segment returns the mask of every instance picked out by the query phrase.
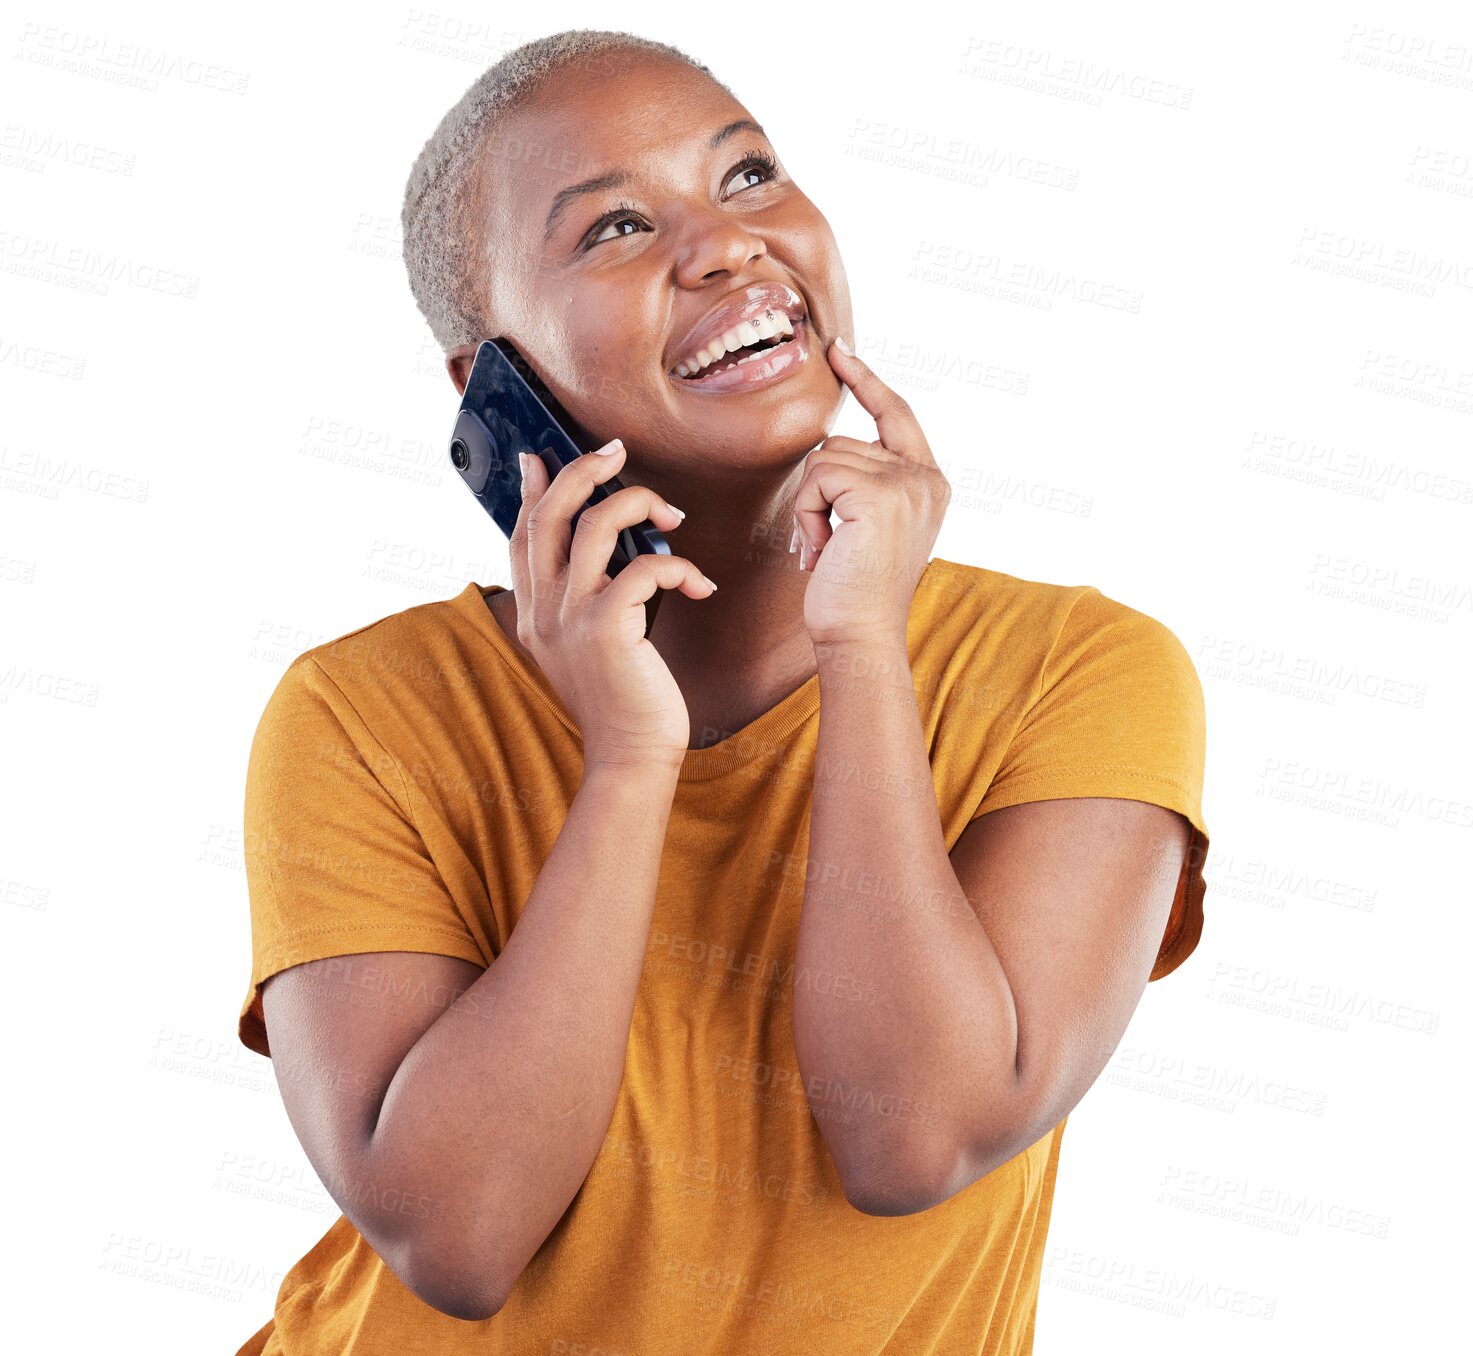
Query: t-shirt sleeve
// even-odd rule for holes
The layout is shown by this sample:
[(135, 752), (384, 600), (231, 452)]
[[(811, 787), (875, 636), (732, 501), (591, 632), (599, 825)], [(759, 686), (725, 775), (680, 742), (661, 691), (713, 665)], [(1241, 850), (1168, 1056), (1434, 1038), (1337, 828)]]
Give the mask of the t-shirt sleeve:
[(315, 659), (303, 654), (292, 663), (269, 698), (252, 741), (246, 779), (243, 850), (251, 919), (252, 974), (237, 1028), (241, 1042), (257, 1053), (270, 1056), (260, 989), (273, 974), (313, 959), (381, 951), (406, 951), (449, 955), (484, 966), (489, 964), (415, 827), (408, 780), (335, 682)]
[(1002, 807), (1039, 800), (1080, 797), (1116, 797), (1156, 803), (1183, 815), (1191, 825), (1190, 841), (1160, 949), (1149, 978), (1154, 981), (1173, 971), (1194, 951), (1202, 932), (1205, 885), (1202, 872), (1210, 840), (1201, 806), (1205, 761), (1205, 705), (1200, 679), (1185, 647), (1166, 625), (1089, 587), (1074, 601), (1042, 667), (1038, 694), (1018, 725), (1000, 765), (972, 818)]

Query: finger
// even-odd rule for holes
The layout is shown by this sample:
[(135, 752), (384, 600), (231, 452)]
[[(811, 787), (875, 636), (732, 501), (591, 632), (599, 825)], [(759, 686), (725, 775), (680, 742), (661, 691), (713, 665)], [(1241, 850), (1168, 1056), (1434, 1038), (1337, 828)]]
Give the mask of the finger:
[(638, 624), (642, 632), (646, 625), (645, 603), (660, 589), (677, 589), (692, 598), (708, 598), (716, 589), (716, 584), (707, 578), (693, 562), (681, 556), (657, 554), (641, 554), (614, 577), (599, 595), (595, 605), (611, 609), (616, 613), (625, 609), (638, 610)]
[[(824, 463), (846, 465), (858, 471), (873, 471), (889, 453), (872, 445), (838, 435), (832, 435), (807, 456), (804, 469), (804, 478), (808, 477), (816, 465)], [(797, 500), (795, 495), (793, 519), (794, 526), (790, 553), (795, 549), (800, 538), (816, 553), (832, 534), (828, 512), (821, 513), (822, 522), (811, 519), (802, 528), (796, 508)], [(800, 568), (806, 568), (806, 555), (800, 555)]]
[(518, 602), (519, 612), (524, 606), (530, 615), (533, 592), (533, 583), (528, 556), (529, 524), (532, 511), (547, 487), (548, 480), (546, 468), (536, 454), (520, 454), (522, 499), (510, 539), (510, 569), (513, 590)]
[[(611, 454), (588, 453), (561, 467), (540, 494), (528, 514), (527, 535), (527, 559), (534, 590), (552, 584), (560, 589), (568, 568), (572, 534), (571, 517), (588, 501), (594, 486), (610, 479), (624, 463), (627, 454), (622, 443), (614, 439), (615, 449)], [(535, 453), (532, 459), (540, 465), (530, 468), (541, 484), (548, 477), (547, 465)]]
[(886, 459), (895, 460), (895, 454), (891, 454), (878, 441), (866, 442), (840, 435), (831, 435), (807, 456), (806, 465), (819, 460), (835, 460), (852, 465), (859, 469), (872, 470), (885, 463)]
[(844, 511), (844, 500), (846, 496), (864, 487), (873, 473), (844, 461), (831, 460), (812, 462), (799, 485), (794, 502), (794, 514), (801, 532), (816, 555), (833, 535), (829, 514), (836, 511), (842, 521), (851, 516)]
[(566, 599), (575, 602), (606, 587), (610, 581), (607, 569), (621, 530), (647, 519), (662, 532), (678, 527), (683, 518), (664, 498), (647, 486), (627, 486), (582, 513), (573, 531), (567, 572), (564, 583)]
[(929, 447), (915, 415), (908, 403), (877, 376), (870, 367), (855, 355), (847, 353), (838, 347), (837, 340), (830, 343), (827, 352), (833, 370), (853, 393), (861, 406), (875, 419), (882, 447), (901, 455), (933, 462)]

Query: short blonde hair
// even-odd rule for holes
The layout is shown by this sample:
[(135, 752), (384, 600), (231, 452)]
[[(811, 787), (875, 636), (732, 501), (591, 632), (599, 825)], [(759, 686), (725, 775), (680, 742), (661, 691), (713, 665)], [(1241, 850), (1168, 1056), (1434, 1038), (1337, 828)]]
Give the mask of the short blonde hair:
[(484, 268), (489, 266), (474, 193), (479, 159), (501, 117), (566, 66), (609, 52), (646, 52), (686, 62), (730, 94), (731, 90), (704, 65), (672, 45), (620, 31), (582, 29), (559, 32), (512, 49), (486, 70), (446, 114), (417, 156), (407, 182), (401, 214), (404, 259), (414, 297), (443, 352), (489, 337), (490, 318), (484, 313)]

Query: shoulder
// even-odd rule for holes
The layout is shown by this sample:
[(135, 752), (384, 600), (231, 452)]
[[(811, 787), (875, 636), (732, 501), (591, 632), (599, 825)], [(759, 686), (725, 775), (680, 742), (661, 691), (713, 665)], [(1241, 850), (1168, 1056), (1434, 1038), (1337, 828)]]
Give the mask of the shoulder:
[(1200, 681), (1189, 653), (1175, 632), (1157, 617), (1104, 593), (1096, 586), (1080, 586), (1069, 591), (1072, 595), (1047, 659), (1043, 679), (1045, 687), (1077, 672), (1094, 681), (1114, 681), (1124, 686), (1162, 694), (1169, 690), (1200, 707)]
[(336, 680), (353, 681), (407, 671), (406, 657), (428, 653), (436, 654), (445, 649), (456, 629), (456, 599), (418, 604), (366, 623), (302, 652), (294, 663), (310, 660)]
[(1027, 578), (992, 569), (934, 557), (928, 566), (917, 594), (917, 606), (928, 629), (984, 630), (994, 635), (1006, 633), (1012, 641), (1028, 638), (1047, 655), (1091, 638), (1117, 643), (1153, 644), (1167, 648), (1180, 642), (1166, 625), (1148, 613), (1111, 596), (1092, 584), (1067, 584)]
[(302, 650), (290, 660), (267, 700), (261, 720), (262, 729), (292, 730), (299, 738), (311, 730), (349, 733), (357, 743), (394, 742), (403, 730), (445, 720), (465, 707), (459, 697), (470, 697), (485, 680), (485, 665), (477, 663), (476, 620), (468, 615), (467, 600), (472, 593), (484, 608), (478, 585), (471, 585), (457, 597), (415, 605), (368, 622)]
[(1149, 612), (1107, 594), (1099, 586), (1038, 580), (936, 557), (930, 562), (917, 595), (917, 624), (924, 630), (922, 644), (951, 663), (963, 659), (1023, 687), (1030, 702), (1042, 700), (1052, 689), (1091, 688), (1106, 681), (1122, 688), (1174, 689), (1182, 700), (1200, 706), (1200, 686), (1190, 654), (1172, 629)]
[(1056, 635), (1079, 588), (1034, 580), (983, 567), (933, 556), (926, 569), (916, 596), (916, 608), (925, 631), (985, 631), (994, 635), (1007, 631), (1015, 641), (1021, 634), (1049, 642)]
[(469, 585), (456, 597), (418, 604), (358, 626), (299, 652), (290, 662), (282, 678), (322, 683), (324, 678), (348, 697), (378, 693), (396, 687), (444, 684), (448, 674), (468, 668), (475, 639), (473, 624), (467, 616), (467, 600), (473, 591), (484, 608), (478, 585)]

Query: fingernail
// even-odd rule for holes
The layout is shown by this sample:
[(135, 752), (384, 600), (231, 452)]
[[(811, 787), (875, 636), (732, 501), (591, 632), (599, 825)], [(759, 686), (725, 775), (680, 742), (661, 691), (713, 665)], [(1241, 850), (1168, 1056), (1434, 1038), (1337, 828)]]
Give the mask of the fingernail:
[(523, 497), (525, 497), (528, 462), (528, 457), (526, 453), (519, 453), (518, 455), (521, 477), (520, 485)]
[(707, 584), (714, 590), (716, 590), (718, 586), (708, 577), (703, 574), (702, 577)]
[(624, 446), (620, 438), (614, 438), (603, 446), (593, 449), (596, 454), (603, 455), (611, 455), (615, 453)]
[(671, 511), (678, 515), (678, 517), (682, 519), (686, 516), (685, 512), (672, 504), (667, 499), (666, 505)]
[(798, 530), (795, 524), (790, 540), (788, 551), (789, 554), (793, 553), (797, 546), (798, 540)]
[(847, 355), (853, 356), (854, 351), (841, 335), (835, 341), (837, 346)]

